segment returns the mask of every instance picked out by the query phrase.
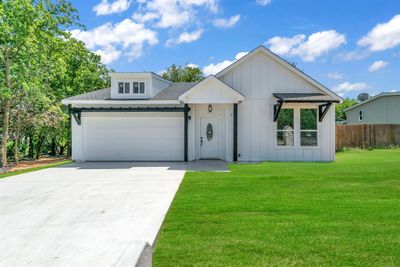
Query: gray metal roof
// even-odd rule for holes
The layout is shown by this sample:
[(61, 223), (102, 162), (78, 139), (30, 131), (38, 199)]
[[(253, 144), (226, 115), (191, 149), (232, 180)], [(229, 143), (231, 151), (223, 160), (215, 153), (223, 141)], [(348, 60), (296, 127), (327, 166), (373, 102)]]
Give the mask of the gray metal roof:
[(170, 85), (158, 94), (151, 99), (154, 100), (178, 100), (180, 95), (181, 95), (187, 91), (191, 88), (196, 84), (198, 84), (195, 82), (177, 82)]
[[(194, 86), (197, 82), (176, 82), (178, 83), (173, 83), (163, 90), (158, 94), (152, 98), (147, 100), (178, 100), (180, 95), (184, 93)], [(67, 98), (66, 100), (111, 100), (111, 88), (102, 89)]]
[(281, 101), (284, 102), (339, 102), (338, 100), (331, 96), (325, 94), (319, 93), (273, 93), (273, 95)]
[(86, 93), (70, 97), (65, 99), (66, 100), (106, 100), (111, 98), (111, 88), (105, 88), (103, 89), (102, 89)]

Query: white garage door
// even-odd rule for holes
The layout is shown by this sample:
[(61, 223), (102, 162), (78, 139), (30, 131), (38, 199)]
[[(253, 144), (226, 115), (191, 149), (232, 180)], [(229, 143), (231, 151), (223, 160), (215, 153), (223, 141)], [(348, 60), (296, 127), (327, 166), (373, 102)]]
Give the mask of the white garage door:
[(184, 153), (184, 143), (183, 118), (182, 114), (176, 113), (140, 113), (128, 114), (99, 113), (95, 114), (89, 114), (82, 117), (83, 133), (83, 158), (87, 161), (182, 161)]

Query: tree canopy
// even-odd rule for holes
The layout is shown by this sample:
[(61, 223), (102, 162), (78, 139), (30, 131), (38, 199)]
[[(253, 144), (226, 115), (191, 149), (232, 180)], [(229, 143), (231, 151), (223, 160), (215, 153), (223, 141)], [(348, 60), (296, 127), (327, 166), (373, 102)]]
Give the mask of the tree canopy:
[(204, 79), (204, 75), (200, 68), (199, 67), (186, 65), (187, 66), (177, 66), (173, 63), (167, 70), (162, 73), (162, 77), (170, 81), (175, 82), (196, 82), (200, 81)]
[(343, 103), (339, 104), (336, 105), (336, 111), (335, 113), (336, 121), (342, 121), (346, 120), (346, 115), (344, 111), (346, 109), (358, 103), (359, 102), (355, 99), (345, 98), (343, 101)]
[(109, 71), (101, 62), (101, 58), (87, 49), (83, 43), (72, 38), (67, 29), (72, 26), (82, 27), (79, 22), (79, 18), (76, 11), (67, 0), (40, 0), (36, 1), (26, 0), (2, 0), (0, 4), (0, 105), (2, 114), (0, 124), (2, 135), (1, 161), (3, 166), (7, 166), (10, 155), (18, 163), (19, 154), (23, 157), (38, 157), (43, 153), (64, 154), (70, 145), (70, 135), (68, 110), (60, 102), (63, 98), (99, 88), (103, 88), (109, 85)]

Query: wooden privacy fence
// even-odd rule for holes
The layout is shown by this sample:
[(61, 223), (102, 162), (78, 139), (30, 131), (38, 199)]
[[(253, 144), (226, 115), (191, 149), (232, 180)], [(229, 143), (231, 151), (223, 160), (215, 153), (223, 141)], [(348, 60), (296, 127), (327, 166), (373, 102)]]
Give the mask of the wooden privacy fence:
[(346, 147), (357, 147), (361, 148), (376, 147), (384, 147), (396, 145), (400, 145), (400, 125), (396, 124), (362, 124), (358, 125), (336, 125), (336, 151)]

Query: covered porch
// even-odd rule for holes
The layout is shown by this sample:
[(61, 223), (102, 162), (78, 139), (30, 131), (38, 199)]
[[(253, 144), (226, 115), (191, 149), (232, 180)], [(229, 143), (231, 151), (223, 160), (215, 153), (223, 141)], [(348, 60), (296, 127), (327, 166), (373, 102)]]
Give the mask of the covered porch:
[(208, 78), (197, 84), (178, 98), (184, 105), (184, 161), (219, 159), (227, 161), (237, 161), (238, 153), (238, 104), (244, 100), (244, 96), (229, 86), (213, 76), (209, 76)]

